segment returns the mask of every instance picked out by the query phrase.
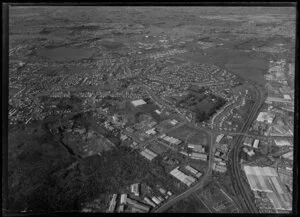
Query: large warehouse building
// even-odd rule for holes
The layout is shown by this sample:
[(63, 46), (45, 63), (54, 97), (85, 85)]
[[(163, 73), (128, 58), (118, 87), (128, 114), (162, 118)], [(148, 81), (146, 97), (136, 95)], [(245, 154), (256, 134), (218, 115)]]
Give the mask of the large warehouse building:
[(281, 210), (281, 211), (288, 210), (288, 211), (292, 210), (292, 195), (287, 190), (287, 189), (281, 181), (275, 169), (271, 167), (244, 166), (244, 170), (248, 181), (252, 190), (260, 192), (265, 192), (268, 198), (276, 211)]

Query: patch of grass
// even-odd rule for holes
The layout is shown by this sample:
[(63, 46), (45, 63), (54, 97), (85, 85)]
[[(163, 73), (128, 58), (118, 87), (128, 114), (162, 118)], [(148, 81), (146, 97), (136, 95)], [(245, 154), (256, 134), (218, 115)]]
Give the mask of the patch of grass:
[(190, 196), (185, 198), (179, 201), (172, 206), (166, 210), (166, 213), (209, 213), (209, 211), (200, 200), (193, 195)]
[(151, 150), (160, 155), (166, 152), (168, 149), (167, 147), (161, 144), (156, 143), (152, 142), (147, 148)]
[(182, 126), (177, 128), (168, 133), (168, 135), (182, 140), (185, 140), (187, 136), (195, 131), (194, 129), (186, 125), (184, 125)]

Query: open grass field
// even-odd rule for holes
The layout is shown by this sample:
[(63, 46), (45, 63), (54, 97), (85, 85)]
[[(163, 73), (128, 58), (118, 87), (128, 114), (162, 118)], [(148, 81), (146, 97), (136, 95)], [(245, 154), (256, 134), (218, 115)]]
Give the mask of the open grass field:
[(198, 130), (196, 131), (195, 131), (191, 137), (190, 136), (187, 142), (190, 143), (200, 145), (208, 146), (209, 144), (209, 136), (206, 132)]
[(190, 196), (185, 198), (179, 201), (172, 206), (168, 209), (167, 208), (166, 213), (209, 213), (209, 211), (205, 206), (196, 196), (192, 195)]
[(197, 160), (189, 158), (188, 157), (188, 161), (189, 165), (190, 165), (202, 173), (205, 173), (207, 171), (208, 167), (208, 161)]
[(168, 135), (179, 139), (184, 141), (188, 135), (189, 135), (195, 131), (194, 129), (186, 125), (184, 125), (182, 126), (177, 128), (168, 133)]
[(197, 197), (201, 198), (208, 207), (215, 213), (234, 213), (239, 212), (239, 210), (237, 206), (236, 206), (234, 202), (228, 195), (220, 186), (213, 182), (212, 182), (206, 186), (204, 190), (200, 190), (196, 191), (196, 193)]
[(168, 148), (165, 146), (156, 142), (152, 142), (149, 146), (146, 147), (151, 150), (160, 155), (166, 152), (167, 152)]

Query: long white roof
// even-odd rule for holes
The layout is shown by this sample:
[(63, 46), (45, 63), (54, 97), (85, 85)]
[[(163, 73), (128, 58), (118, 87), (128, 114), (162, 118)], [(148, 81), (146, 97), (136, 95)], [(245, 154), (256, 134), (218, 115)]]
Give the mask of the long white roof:
[(141, 99), (140, 99), (138, 100), (131, 101), (131, 103), (135, 106), (137, 106), (142, 105), (147, 103), (143, 100)]

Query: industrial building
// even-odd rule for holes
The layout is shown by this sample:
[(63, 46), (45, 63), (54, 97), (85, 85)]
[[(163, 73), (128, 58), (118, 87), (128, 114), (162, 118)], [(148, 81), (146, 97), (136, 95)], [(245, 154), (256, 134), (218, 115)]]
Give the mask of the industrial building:
[(243, 145), (247, 146), (252, 147), (253, 141), (254, 139), (250, 137), (246, 137), (244, 141)]
[(144, 197), (144, 201), (148, 204), (153, 207), (156, 207), (156, 204), (151, 201), (148, 197)]
[(206, 161), (208, 160), (208, 155), (203, 153), (198, 153), (194, 152), (190, 154), (190, 157), (193, 159), (201, 160)]
[(151, 161), (156, 157), (157, 157), (157, 154), (153, 152), (148, 149), (144, 149), (146, 150), (143, 150), (140, 154), (146, 158)]
[(114, 212), (116, 205), (117, 194), (113, 194), (113, 196), (110, 202), (109, 207), (107, 212)]
[(128, 198), (127, 199), (127, 203), (134, 207), (135, 209), (140, 210), (143, 212), (149, 212), (150, 208), (149, 206), (141, 203), (132, 199)]
[(197, 178), (200, 178), (202, 175), (203, 174), (189, 165), (188, 165), (184, 168), (194, 174)]
[(293, 151), (289, 151), (291, 152), (288, 152), (282, 155), (281, 157), (287, 159), (291, 160), (292, 162), (293, 160)]
[(165, 200), (160, 196), (156, 197), (159, 198), (157, 199), (161, 201), (159, 202), (163, 202)]
[(253, 144), (253, 148), (257, 149), (259, 145), (259, 142), (261, 142), (257, 139), (255, 139)]
[(139, 187), (139, 183), (134, 183), (136, 184), (132, 184), (131, 187), (131, 192), (134, 193), (135, 196), (139, 197), (140, 194), (139, 189), (140, 185)]
[(174, 119), (169, 122), (173, 125), (173, 126), (177, 124), (178, 122), (178, 121)]
[(260, 112), (257, 118), (257, 121), (260, 122), (267, 122), (268, 124), (272, 124), (273, 120), (275, 117), (275, 115), (271, 113), (267, 112)]
[(213, 163), (212, 169), (216, 171), (221, 173), (225, 173), (227, 170), (226, 163), (224, 162), (220, 162), (218, 163)]
[(293, 99), (289, 96), (291, 95), (285, 94), (283, 95), (285, 100), (290, 100)]
[(145, 132), (147, 135), (153, 135), (157, 134), (157, 133), (155, 128), (152, 128), (148, 130)]
[(288, 140), (280, 139), (275, 139), (274, 141), (277, 146), (293, 146)]
[(118, 212), (124, 212), (124, 205), (123, 204), (118, 207)]
[(161, 135), (159, 138), (163, 139), (163, 140), (168, 142), (169, 144), (174, 145), (178, 145), (182, 143), (182, 141), (176, 138), (168, 136), (165, 134)]
[(216, 142), (219, 143), (224, 136), (224, 134), (221, 134), (216, 137)]
[(256, 167), (248, 166), (244, 166), (244, 170), (248, 181), (252, 190), (260, 192), (265, 192), (266, 196), (269, 200), (273, 206), (275, 210), (280, 211), (292, 210), (292, 197), (291, 193), (287, 190), (282, 182), (279, 177), (275, 169), (271, 167), (262, 167), (254, 166)]
[(159, 116), (161, 114), (161, 110), (160, 112), (157, 108), (155, 111)]
[(252, 148), (249, 152), (249, 149), (247, 147), (243, 147), (242, 151), (243, 150), (246, 154), (247, 153), (248, 156), (252, 156), (256, 154), (254, 152)]
[(150, 199), (153, 199), (151, 200), (155, 202), (153, 203), (156, 203), (158, 205), (162, 202), (156, 197), (154, 196)]
[(132, 207), (131, 210), (132, 213), (144, 213), (144, 211), (135, 207)]
[(288, 99), (281, 98), (277, 97), (272, 97), (268, 96), (266, 100), (266, 103), (278, 102), (279, 103), (288, 103), (293, 104), (294, 102)]
[(201, 152), (205, 152), (205, 147), (201, 145), (189, 144), (188, 143), (188, 148), (190, 148), (194, 150), (192, 151)]
[(188, 186), (189, 186), (197, 180), (194, 177), (190, 176), (187, 175), (179, 170), (177, 169), (180, 167), (177, 167), (171, 171), (170, 174)]
[(122, 194), (120, 200), (120, 204), (126, 204), (127, 200), (127, 194)]
[(184, 151), (180, 151), (180, 153), (186, 156), (188, 156), (188, 153)]
[(131, 101), (131, 104), (136, 107), (142, 105), (146, 104), (146, 102), (144, 100), (141, 99), (137, 100)]
[(158, 189), (161, 194), (165, 195), (166, 194), (166, 190), (162, 188), (160, 188)]

